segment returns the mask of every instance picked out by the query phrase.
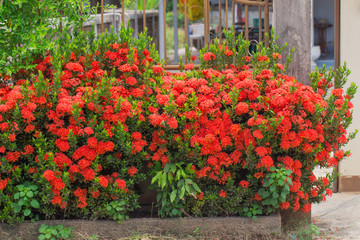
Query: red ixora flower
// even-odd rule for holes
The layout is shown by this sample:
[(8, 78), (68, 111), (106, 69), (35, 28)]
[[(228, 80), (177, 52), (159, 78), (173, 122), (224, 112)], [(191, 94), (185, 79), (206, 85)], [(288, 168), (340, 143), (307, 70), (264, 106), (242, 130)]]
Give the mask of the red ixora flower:
[(137, 174), (138, 171), (135, 167), (131, 166), (130, 168), (129, 166), (128, 173), (130, 176), (135, 176), (133, 175)]
[(70, 62), (71, 63), (67, 63), (65, 67), (67, 69), (71, 71), (84, 72), (84, 70), (82, 66), (78, 63), (74, 63)]
[(99, 176), (99, 184), (103, 187), (107, 187), (108, 186), (108, 182), (107, 178), (103, 176)]
[(210, 52), (206, 52), (203, 57), (203, 60), (206, 61), (215, 60), (215, 58), (216, 58), (214, 54)]
[(248, 187), (250, 183), (249, 182), (245, 180), (241, 180), (239, 183), (239, 185), (243, 187), (243, 188), (247, 188)]
[(222, 190), (220, 190), (219, 195), (221, 197), (225, 198), (227, 194), (226, 191)]
[(54, 179), (55, 179), (55, 175), (53, 171), (51, 170), (46, 170), (43, 174), (43, 175), (46, 180), (50, 182), (51, 181)]
[(261, 164), (262, 166), (267, 168), (272, 167), (274, 163), (272, 158), (269, 156), (264, 156), (266, 157), (262, 157), (261, 160)]
[(236, 106), (236, 107), (235, 111), (237, 115), (241, 115), (249, 112), (249, 107), (247, 103), (243, 102), (239, 102)]
[(140, 140), (142, 138), (142, 134), (139, 132), (136, 132), (132, 133), (131, 137), (135, 140)]
[(126, 182), (124, 180), (120, 179), (116, 179), (115, 182), (116, 185), (119, 189), (124, 190), (126, 187)]

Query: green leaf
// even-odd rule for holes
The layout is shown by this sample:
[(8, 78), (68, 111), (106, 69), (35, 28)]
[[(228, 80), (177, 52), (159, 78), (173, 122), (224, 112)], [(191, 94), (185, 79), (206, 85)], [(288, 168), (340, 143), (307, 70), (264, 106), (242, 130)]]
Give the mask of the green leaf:
[(197, 184), (195, 183), (193, 183), (192, 187), (193, 185), (193, 187), (197, 192), (201, 192), (201, 190)]
[(19, 213), (20, 212), (22, 207), (16, 203), (12, 203), (11, 205), (14, 209), (15, 214), (16, 213)]
[(29, 209), (25, 209), (24, 214), (24, 216), (29, 216), (31, 214), (31, 210)]
[(167, 181), (167, 177), (166, 174), (163, 174), (161, 178), (161, 188), (163, 189), (166, 185)]
[(277, 199), (271, 198), (270, 200), (270, 204), (272, 204), (275, 208), (278, 203)]
[(21, 200), (19, 200), (17, 204), (20, 206), (23, 206), (25, 202), (24, 201), (22, 198)]
[(174, 216), (178, 216), (178, 210), (174, 208), (173, 210), (172, 208), (171, 215)]
[[(167, 201), (166, 196), (163, 196), (161, 203), (163, 207), (166, 206)], [(165, 194), (164, 193), (164, 195), (165, 195)]]
[(190, 185), (194, 182), (190, 179), (188, 178), (187, 178), (186, 177), (185, 182)]
[(19, 199), (20, 195), (18, 192), (14, 194), (14, 198), (15, 200)]
[(262, 199), (263, 197), (263, 199), (269, 196), (271, 194), (263, 188), (260, 188), (258, 192)]
[(271, 185), (270, 188), (270, 192), (274, 192), (276, 190), (276, 186), (275, 185)]
[(184, 170), (189, 171), (192, 165), (192, 163), (189, 163), (186, 167), (186, 169)]
[(172, 164), (170, 170), (171, 173), (175, 173), (176, 169), (176, 165), (174, 164)]
[(277, 192), (273, 192), (272, 197), (276, 199), (279, 198), (279, 194)]
[(42, 234), (38, 236), (38, 240), (45, 240), (45, 236), (46, 235)]
[(290, 189), (288, 184), (286, 183), (285, 182), (284, 189), (285, 191), (290, 192)]
[(153, 184), (161, 177), (162, 173), (160, 170), (152, 179), (151, 184)]
[(169, 170), (171, 166), (171, 164), (169, 163), (167, 163), (164, 168), (164, 172), (167, 173)]
[(290, 178), (289, 176), (287, 179), (288, 184), (291, 185), (293, 184), (291, 179)]
[(177, 194), (177, 190), (175, 190), (171, 192), (170, 197), (170, 201), (173, 202), (175, 201)]
[(27, 197), (32, 198), (34, 196), (33, 191), (28, 191), (26, 194)]
[(170, 185), (173, 181), (173, 177), (174, 178), (172, 174), (168, 174), (168, 178)]
[(177, 171), (176, 174), (176, 180), (179, 180), (181, 176), (181, 175), (180, 171)]
[(270, 185), (269, 180), (270, 179), (264, 179), (264, 187), (268, 187)]
[(180, 192), (179, 197), (181, 199), (184, 197), (185, 193), (185, 187), (181, 187), (183, 188), (180, 188)]
[(191, 191), (189, 185), (185, 184), (185, 189), (188, 194), (192, 192)]
[(38, 201), (34, 199), (30, 202), (30, 205), (34, 208), (39, 208), (40, 206)]
[(282, 195), (280, 195), (279, 200), (279, 202), (284, 203), (286, 201), (286, 197), (285, 197)]
[(186, 174), (184, 170), (180, 169), (182, 177), (183, 177), (185, 180), (187, 176), (186, 175)]
[(278, 183), (281, 187), (282, 186), (284, 185), (285, 181), (281, 179), (278, 181)]

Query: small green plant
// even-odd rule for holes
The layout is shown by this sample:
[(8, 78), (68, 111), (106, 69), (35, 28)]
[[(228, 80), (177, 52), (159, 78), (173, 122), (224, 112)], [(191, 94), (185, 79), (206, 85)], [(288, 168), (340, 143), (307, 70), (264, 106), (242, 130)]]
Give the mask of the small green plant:
[(292, 181), (289, 176), (292, 174), (292, 171), (284, 168), (278, 169), (274, 167), (269, 167), (271, 172), (267, 174), (264, 180), (264, 187), (259, 189), (258, 193), (262, 199), (262, 204), (271, 206), (276, 209), (279, 207), (279, 203), (284, 203), (287, 197), (290, 193), (290, 185), (292, 185)]
[[(317, 226), (314, 224), (313, 223), (309, 224), (300, 223), (300, 227), (297, 228), (297, 230), (290, 232), (286, 235), (288, 235), (288, 239), (308, 240), (314, 239), (315, 236), (319, 238), (320, 232)], [(323, 239), (322, 237), (321, 239)]]
[(36, 200), (38, 186), (33, 184), (29, 182), (25, 182), (24, 184), (20, 184), (15, 187), (17, 191), (14, 195), (14, 201), (11, 205), (11, 206), (16, 214), (22, 214), (22, 219), (23, 221), (25, 217), (28, 217), (33, 220), (38, 220), (39, 216), (34, 214), (33, 209), (39, 209), (40, 206), (38, 201)]
[(114, 201), (110, 202), (106, 209), (107, 209), (108, 213), (108, 214), (113, 220), (117, 220), (119, 223), (130, 218), (126, 214), (125, 208), (126, 202), (122, 200), (123, 201)]
[(201, 191), (197, 184), (191, 180), (191, 178), (195, 171), (191, 168), (193, 164), (189, 164), (183, 169), (184, 162), (180, 162), (178, 163), (167, 163), (163, 169), (156, 172), (156, 173), (152, 180), (152, 184), (158, 185), (156, 186), (161, 189), (157, 196), (157, 201), (160, 207), (159, 211), (159, 215), (163, 217), (168, 216), (174, 217), (175, 216), (181, 216), (183, 211), (185, 201), (185, 197), (190, 196), (195, 197), (197, 193), (201, 192)]
[(39, 230), (40, 235), (39, 235), (38, 239), (41, 240), (49, 239), (50, 240), (58, 240), (69, 239), (74, 235), (70, 232), (74, 229), (72, 228), (63, 227), (63, 225), (48, 225), (42, 224)]
[(263, 207), (256, 204), (252, 205), (254, 206), (249, 207), (245, 207), (243, 210), (246, 216), (248, 217), (252, 217), (253, 220), (257, 220), (257, 215), (263, 214), (262, 213)]

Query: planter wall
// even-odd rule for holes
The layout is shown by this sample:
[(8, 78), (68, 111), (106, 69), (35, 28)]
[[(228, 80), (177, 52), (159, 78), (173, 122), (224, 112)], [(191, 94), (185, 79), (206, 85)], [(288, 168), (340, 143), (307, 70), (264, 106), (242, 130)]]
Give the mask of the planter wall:
[(39, 221), (34, 223), (26, 222), (12, 226), (5, 224), (0, 224), (0, 239), (11, 239), (28, 240), (37, 239), (38, 235), (38, 230), (42, 224), (53, 225), (61, 225), (74, 228), (75, 239), (89, 239), (92, 235), (97, 235), (98, 239), (119, 239), (122, 237), (128, 237), (141, 234), (148, 234), (152, 236), (173, 236), (177, 239), (192, 239), (196, 238), (205, 239), (272, 239), (281, 234), (281, 221), (279, 215), (268, 216), (260, 217), (255, 221), (249, 218), (237, 217), (215, 218), (183, 218), (169, 219), (147, 218), (136, 218), (125, 221), (120, 224), (114, 221), (107, 221), (101, 220), (97, 221), (67, 220), (57, 220)]

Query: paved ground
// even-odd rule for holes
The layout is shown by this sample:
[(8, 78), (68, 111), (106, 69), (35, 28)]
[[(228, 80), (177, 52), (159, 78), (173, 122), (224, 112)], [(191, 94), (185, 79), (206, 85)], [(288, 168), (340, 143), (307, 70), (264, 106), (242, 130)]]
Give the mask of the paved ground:
[(316, 225), (319, 229), (321, 233), (320, 239), (355, 239), (360, 240), (360, 193), (334, 193), (332, 197), (328, 197), (326, 201), (322, 203), (313, 205), (312, 210), (312, 218)]

